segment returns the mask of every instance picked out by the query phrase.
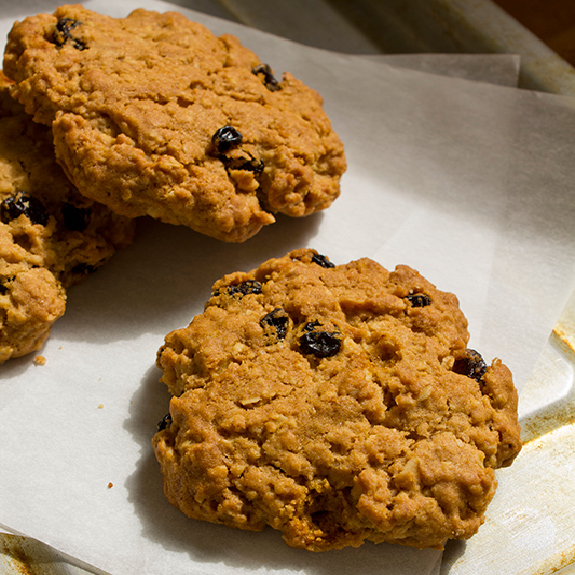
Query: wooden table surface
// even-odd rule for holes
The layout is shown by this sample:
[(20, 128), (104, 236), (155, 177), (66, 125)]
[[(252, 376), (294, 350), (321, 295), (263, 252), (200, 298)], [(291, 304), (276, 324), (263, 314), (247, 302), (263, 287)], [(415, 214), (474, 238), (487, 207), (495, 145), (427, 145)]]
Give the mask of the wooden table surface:
[(494, 2), (502, 8), (529, 30), (536, 35), (546, 44), (571, 64), (575, 66), (575, 0), (494, 0)]

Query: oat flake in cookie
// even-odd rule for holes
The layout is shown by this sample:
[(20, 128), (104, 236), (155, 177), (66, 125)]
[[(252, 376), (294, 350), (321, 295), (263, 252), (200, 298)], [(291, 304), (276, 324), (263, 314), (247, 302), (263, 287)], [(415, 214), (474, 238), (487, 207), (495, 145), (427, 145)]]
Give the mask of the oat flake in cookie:
[(441, 292), (410, 267), (400, 265), (392, 273), (368, 258), (337, 266), (311, 250), (297, 250), (280, 259), (271, 259), (249, 273), (232, 273), (217, 282), (203, 312), (187, 327), (168, 334), (156, 360), (172, 396), (169, 410), (153, 439), (154, 452), (161, 466), (167, 499), (190, 517), (248, 530), (262, 530), (267, 524), (280, 531), (288, 545), (318, 551), (384, 541), (419, 547), (441, 547), (449, 539), (467, 539), (479, 529), (496, 487), (494, 469), (510, 465), (521, 449), (517, 416), (517, 394), (508, 368), (498, 359), (487, 365), (478, 353), (467, 348), (467, 323), (453, 294)]
[(230, 243), (244, 241), (275, 220), (273, 213), (302, 216), (327, 208), (340, 193), (339, 181), (345, 169), (344, 149), (323, 109), (321, 96), (286, 72), (282, 79), (274, 77), (272, 69), (230, 35), (218, 37), (175, 11), (162, 14), (141, 9), (122, 19), (114, 19), (76, 5), (59, 7), (53, 15), (39, 14), (14, 25), (5, 51), (4, 72), (18, 83), (14, 94), (36, 121), (52, 126), (58, 160), (83, 195), (106, 204), (120, 214), (131, 216), (148, 215), (172, 224), (181, 224)]
[(34, 122), (9, 95), (10, 81), (0, 74), (0, 364), (13, 357), (19, 357), (40, 349), (48, 336), (55, 321), (64, 314), (66, 306), (66, 288), (79, 281), (110, 258), (117, 249), (125, 246), (132, 240), (135, 221), (115, 214), (106, 207), (82, 196), (70, 183), (61, 169), (55, 162), (50, 130)]

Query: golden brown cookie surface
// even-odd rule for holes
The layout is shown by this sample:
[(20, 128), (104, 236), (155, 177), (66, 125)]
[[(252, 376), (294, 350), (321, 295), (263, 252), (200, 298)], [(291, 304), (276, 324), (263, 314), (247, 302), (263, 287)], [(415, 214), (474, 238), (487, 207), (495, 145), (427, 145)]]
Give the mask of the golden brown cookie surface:
[(321, 97), (288, 73), (279, 82), (269, 68), (230, 35), (219, 37), (175, 12), (161, 14), (138, 9), (123, 20), (106, 17), (77, 5), (60, 7), (53, 15), (39, 15), (15, 24), (10, 34), (4, 60), (4, 71), (19, 84), (14, 93), (36, 120), (52, 126), (58, 159), (81, 192), (127, 216), (149, 215), (171, 224), (181, 224), (225, 241), (243, 241), (274, 221), (274, 212), (301, 217), (325, 208), (339, 195), (339, 180), (345, 169), (343, 147), (323, 110)]
[(47, 338), (54, 322), (64, 314), (66, 302), (66, 288), (79, 281), (110, 258), (117, 249), (125, 246), (133, 239), (134, 221), (113, 213), (106, 207), (80, 195), (56, 163), (49, 128), (33, 123), (19, 104), (9, 96), (10, 81), (0, 75), (0, 362), (38, 350)]
[(401, 265), (392, 273), (367, 258), (336, 267), (311, 250), (300, 250), (270, 261), (249, 273), (237, 272), (218, 281), (204, 311), (188, 327), (170, 332), (156, 359), (171, 394), (170, 412), (152, 441), (164, 478), (166, 498), (190, 517), (256, 531), (268, 524), (281, 531), (288, 545), (319, 551), (364, 543), (386, 541), (421, 547), (440, 547), (450, 538), (466, 539), (477, 532), (496, 487), (493, 468), (509, 465), (520, 450), (516, 392), (509, 370), (498, 360), (487, 366), (476, 352), (467, 349), (467, 324), (454, 295), (440, 291), (412, 269)]

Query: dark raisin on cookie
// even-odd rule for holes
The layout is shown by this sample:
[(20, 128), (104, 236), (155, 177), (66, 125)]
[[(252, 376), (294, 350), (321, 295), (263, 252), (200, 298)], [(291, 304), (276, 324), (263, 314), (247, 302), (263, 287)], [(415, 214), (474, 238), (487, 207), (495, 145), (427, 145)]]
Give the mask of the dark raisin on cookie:
[(339, 333), (314, 329), (320, 326), (319, 322), (316, 321), (307, 323), (304, 327), (304, 331), (299, 341), (301, 353), (313, 355), (318, 358), (324, 358), (336, 355), (341, 350), (341, 341)]
[(271, 91), (276, 91), (281, 89), (281, 88), (277, 80), (274, 76), (271, 67), (267, 64), (261, 64), (251, 69), (252, 73), (257, 76), (261, 77), (266, 88)]
[(88, 225), (91, 212), (89, 208), (80, 208), (70, 203), (66, 203), (61, 210), (62, 215), (64, 219), (64, 223), (67, 228), (72, 231), (84, 231)]
[(235, 147), (239, 146), (243, 140), (242, 134), (232, 126), (227, 125), (217, 130), (217, 131), (212, 138), (212, 141), (216, 147), (217, 150), (220, 154), (226, 152)]
[(82, 23), (69, 18), (61, 18), (56, 24), (54, 35), (54, 43), (60, 47), (67, 43), (65, 42), (71, 41), (73, 47), (79, 51), (86, 49), (85, 43), (80, 40), (73, 38), (70, 31)]
[(171, 425), (173, 421), (172, 418), (169, 413), (163, 417), (161, 421), (157, 424), (156, 428), (158, 432), (159, 432), (167, 428)]
[(29, 218), (32, 224), (46, 225), (48, 221), (49, 217), (41, 201), (34, 197), (22, 192), (17, 192), (16, 195), (6, 199), (0, 204), (0, 222), (6, 224), (22, 215), (24, 215)]
[(463, 358), (458, 359), (454, 362), (453, 369), (454, 372), (479, 381), (485, 373), (487, 366), (482, 357), (477, 351), (471, 349), (467, 349)]
[(431, 305), (431, 299), (428, 295), (424, 294), (411, 294), (407, 296), (407, 298), (413, 307), (425, 307)]
[(276, 333), (276, 337), (279, 341), (285, 339), (289, 323), (289, 317), (285, 311), (281, 308), (277, 308), (267, 314), (260, 320), (260, 325), (265, 329), (267, 325), (275, 329)]
[(243, 170), (250, 171), (257, 175), (262, 174), (264, 167), (263, 161), (242, 150), (242, 155), (235, 157), (231, 157), (223, 155), (220, 155), (220, 159), (227, 170)]
[(3, 279), (0, 283), (0, 295), (4, 295), (8, 293), (9, 289), (6, 283), (13, 280), (13, 276), (12, 278), (7, 278)]
[(326, 256), (318, 254), (314, 254), (311, 261), (316, 264), (322, 266), (320, 267), (329, 268), (333, 268), (335, 267), (333, 263), (329, 261), (329, 260)]
[(242, 297), (249, 294), (260, 294), (262, 291), (262, 287), (261, 283), (255, 280), (247, 280), (241, 283), (232, 285), (216, 290), (214, 294), (216, 296), (220, 295), (224, 292), (227, 292), (230, 296), (239, 295)]

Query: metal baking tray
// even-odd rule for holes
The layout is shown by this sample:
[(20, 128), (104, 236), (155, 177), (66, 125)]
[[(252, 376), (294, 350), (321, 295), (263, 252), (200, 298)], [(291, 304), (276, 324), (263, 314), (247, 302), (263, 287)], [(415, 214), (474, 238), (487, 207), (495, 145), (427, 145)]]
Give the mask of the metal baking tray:
[[(520, 87), (567, 95), (575, 95), (575, 70), (531, 33), (489, 0), (353, 0), (283, 0), (172, 0), (172, 3), (251, 26), (313, 47), (355, 54), (408, 53), (510, 53), (521, 55)], [(532, 378), (521, 393), (520, 412), (525, 446), (516, 465), (523, 471), (499, 487), (507, 506), (491, 515), (504, 517), (497, 524), (491, 519), (465, 547), (466, 565), (475, 561), (491, 561), (494, 573), (510, 573), (517, 575), (575, 574), (575, 522), (572, 518), (572, 510), (575, 506), (575, 473), (573, 456), (575, 448), (575, 299), (574, 294), (550, 337)], [(15, 535), (0, 533), (0, 571), (7, 574), (40, 573), (51, 575), (79, 575), (88, 572), (69, 559), (33, 540)], [(498, 546), (507, 547), (507, 529), (512, 527), (536, 541), (539, 526), (551, 522), (561, 534), (560, 544), (529, 558), (528, 565), (518, 557), (517, 566), (500, 564)], [(439, 575), (458, 575), (470, 572), (461, 559), (461, 543), (447, 546)], [(530, 503), (529, 515), (521, 506), (526, 497)]]

